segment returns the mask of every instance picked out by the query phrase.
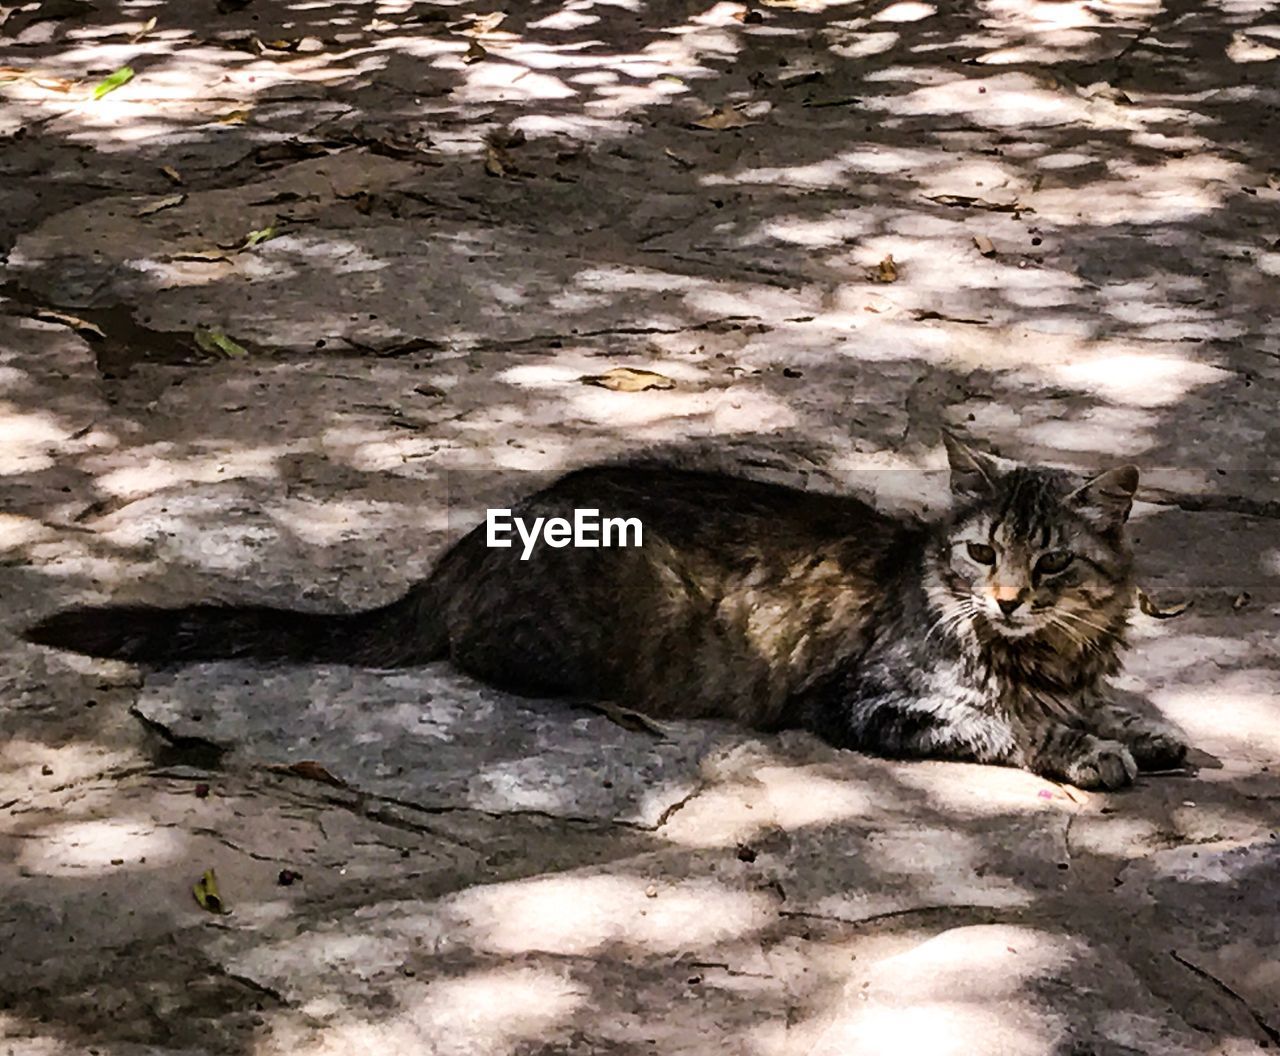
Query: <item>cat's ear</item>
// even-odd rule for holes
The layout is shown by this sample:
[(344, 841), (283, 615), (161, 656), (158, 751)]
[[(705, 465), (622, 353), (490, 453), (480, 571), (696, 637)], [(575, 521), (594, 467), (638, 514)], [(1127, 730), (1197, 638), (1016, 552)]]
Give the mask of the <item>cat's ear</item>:
[(1134, 465), (1125, 465), (1102, 473), (1090, 479), (1082, 486), (1068, 496), (1068, 501), (1077, 508), (1085, 519), (1104, 531), (1118, 529), (1128, 519), (1139, 480), (1139, 471)]
[(991, 494), (994, 490), (995, 482), (1005, 473), (1007, 467), (1003, 460), (974, 450), (962, 443), (954, 434), (944, 430), (942, 434), (949, 461), (951, 490), (957, 496), (970, 497)]

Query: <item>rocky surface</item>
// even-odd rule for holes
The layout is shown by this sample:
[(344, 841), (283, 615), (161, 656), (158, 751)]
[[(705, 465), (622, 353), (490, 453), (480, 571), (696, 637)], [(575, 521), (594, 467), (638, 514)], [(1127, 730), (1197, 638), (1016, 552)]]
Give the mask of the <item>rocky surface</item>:
[[(22, 1054), (332, 1053), (575, 1054), (1243, 1054), (1279, 1046), (1280, 534), (1280, 348), (1273, 308), (1280, 263), (1280, 18), (1273, 4), (1043, 2), (527, 3), (498, 14), (492, 4), (38, 1), (0, 8), (0, 579), (6, 659), (0, 682), (0, 1051)], [(1176, 620), (1141, 619), (1123, 687), (1183, 726), (1196, 746), (1192, 768), (1113, 795), (1084, 794), (1011, 770), (858, 758), (797, 735), (761, 736), (710, 723), (631, 731), (588, 709), (509, 699), (437, 666), (396, 673), (220, 664), (154, 674), (24, 646), (12, 633), (36, 616), (79, 601), (233, 598), (317, 607), (375, 604), (395, 595), (483, 513), (561, 469), (644, 447), (691, 446), (791, 483), (853, 488), (896, 510), (937, 503), (940, 426), (964, 428), (1007, 455), (1084, 466), (1132, 458), (1145, 472), (1134, 524), (1147, 588), (1159, 602), (1194, 601)], [(673, 388), (619, 393), (579, 382), (616, 365), (661, 371)], [(211, 867), (230, 914), (207, 913), (191, 887)], [(127, 63), (134, 79), (95, 101), (91, 87)]]

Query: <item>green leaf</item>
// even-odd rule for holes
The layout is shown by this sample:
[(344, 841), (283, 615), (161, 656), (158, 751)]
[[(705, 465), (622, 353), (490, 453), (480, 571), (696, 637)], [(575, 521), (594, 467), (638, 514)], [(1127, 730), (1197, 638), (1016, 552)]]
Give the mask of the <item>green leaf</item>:
[(125, 65), (98, 83), (92, 90), (92, 99), (97, 100), (127, 83), (134, 77), (134, 69)]
[(268, 240), (274, 237), (278, 234), (277, 229), (273, 226), (269, 226), (263, 229), (250, 231), (247, 236), (243, 248), (248, 249), (252, 248), (260, 243)]
[(248, 355), (247, 350), (220, 330), (215, 328), (200, 328), (195, 331), (194, 336), (197, 346), (207, 353), (220, 353), (229, 357), (244, 357)]
[(219, 892), (215, 873), (212, 868), (205, 871), (201, 878), (193, 887), (193, 894), (199, 905), (208, 912), (216, 914), (226, 914), (230, 912), (222, 898)]

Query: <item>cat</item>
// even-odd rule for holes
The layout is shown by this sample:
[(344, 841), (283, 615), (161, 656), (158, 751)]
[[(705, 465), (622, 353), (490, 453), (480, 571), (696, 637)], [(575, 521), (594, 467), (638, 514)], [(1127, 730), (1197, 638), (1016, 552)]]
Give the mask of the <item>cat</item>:
[(894, 757), (963, 760), (1016, 766), (1085, 788), (1116, 789), (1133, 781), (1139, 770), (1177, 767), (1187, 749), (1172, 728), (1110, 703), (1104, 679), (1118, 671), (1137, 589), (1125, 527), (1140, 475), (1128, 464), (1085, 479), (1059, 469), (1023, 466), (984, 454), (946, 435), (953, 505), (949, 515), (930, 521), (891, 517), (854, 498), (800, 490), (723, 473), (651, 465), (607, 466), (577, 470), (517, 504), (511, 512), (529, 522), (589, 509), (643, 523), (643, 545), (622, 550), (538, 547), (523, 561), (520, 548), (489, 547), (483, 524), (447, 551), (429, 576), (388, 606), (335, 615), (207, 604), (169, 610), (130, 606), (75, 609), (53, 615), (26, 631), (27, 640), (97, 656), (158, 663), (248, 657), (390, 667), (444, 660), (486, 683), (518, 694), (613, 702), (657, 718), (729, 718), (762, 731), (801, 726), (837, 747)]

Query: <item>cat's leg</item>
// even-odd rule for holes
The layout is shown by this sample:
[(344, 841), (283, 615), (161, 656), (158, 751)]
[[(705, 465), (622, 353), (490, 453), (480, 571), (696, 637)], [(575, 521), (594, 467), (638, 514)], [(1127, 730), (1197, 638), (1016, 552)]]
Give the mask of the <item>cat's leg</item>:
[(1046, 717), (1023, 732), (1016, 757), (1017, 765), (1040, 775), (1066, 781), (1082, 789), (1117, 789), (1130, 784), (1137, 775), (1138, 765), (1128, 747), (1120, 741), (1097, 736), (1085, 729), (1075, 727)]
[(952, 759), (1017, 766), (1043, 776), (1064, 781), (1083, 789), (1119, 789), (1132, 783), (1139, 769), (1133, 756), (1122, 742), (1101, 738), (1085, 730), (1048, 718), (1029, 729), (1017, 728), (1002, 717), (964, 704), (938, 707), (923, 703), (881, 701), (861, 711), (853, 732), (874, 751), (891, 756)]
[(998, 764), (1010, 764), (1017, 752), (1017, 733), (1004, 718), (968, 707), (928, 700), (897, 692), (884, 692), (834, 699), (826, 694), (807, 700), (801, 714), (801, 725), (835, 746), (896, 758), (930, 758)]
[(1016, 766), (1087, 789), (1115, 789), (1130, 784), (1139, 770), (1126, 745), (1046, 717), (1031, 725), (1018, 724), (999, 713), (967, 702), (891, 691), (853, 695), (838, 699), (827, 693), (811, 695), (803, 704), (801, 724), (833, 745), (891, 757), (945, 759)]
[(1128, 748), (1140, 770), (1158, 770), (1178, 768), (1184, 763), (1188, 747), (1177, 730), (1168, 723), (1141, 715), (1120, 705), (1108, 702), (1099, 702), (1085, 716), (1086, 720), (1099, 737), (1121, 742)]

